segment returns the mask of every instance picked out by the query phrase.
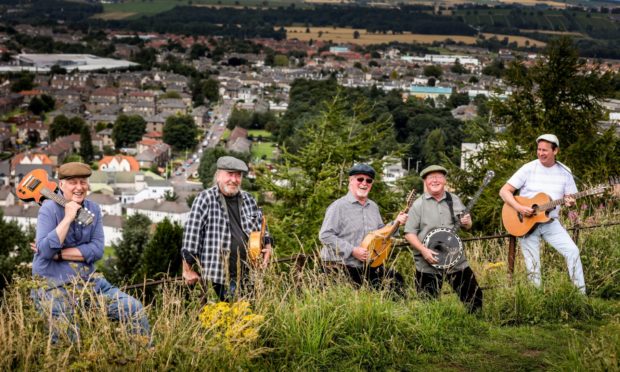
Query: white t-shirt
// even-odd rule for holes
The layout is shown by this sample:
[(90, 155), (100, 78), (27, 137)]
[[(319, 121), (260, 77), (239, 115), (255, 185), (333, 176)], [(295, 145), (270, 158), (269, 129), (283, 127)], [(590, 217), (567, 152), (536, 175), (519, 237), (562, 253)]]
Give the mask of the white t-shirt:
[[(576, 185), (571, 173), (556, 163), (550, 167), (546, 167), (537, 159), (524, 165), (506, 182), (520, 191), (519, 195), (528, 198), (532, 198), (538, 193), (542, 192), (550, 196), (552, 200), (556, 200), (568, 195), (576, 193), (577, 189)], [(557, 218), (559, 214), (559, 206), (548, 213), (551, 218)]]

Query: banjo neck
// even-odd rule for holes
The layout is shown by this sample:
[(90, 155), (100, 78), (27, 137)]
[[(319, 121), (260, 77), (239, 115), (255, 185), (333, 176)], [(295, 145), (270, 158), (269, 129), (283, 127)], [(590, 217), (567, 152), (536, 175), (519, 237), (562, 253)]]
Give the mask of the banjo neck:
[(479, 199), (483, 192), (485, 188), (489, 185), (490, 181), (494, 178), (495, 174), (494, 170), (489, 170), (485, 175), (482, 184), (471, 199), (465, 208), (463, 212), (456, 216), (456, 222), (451, 230), (455, 233), (459, 231), (462, 226), (460, 220), (460, 216), (463, 215), (469, 214), (472, 209)]

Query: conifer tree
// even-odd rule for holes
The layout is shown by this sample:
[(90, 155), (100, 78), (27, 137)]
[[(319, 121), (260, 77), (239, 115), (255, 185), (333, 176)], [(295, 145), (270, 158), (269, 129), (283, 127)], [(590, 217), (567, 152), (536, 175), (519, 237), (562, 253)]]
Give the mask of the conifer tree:
[(141, 260), (141, 271), (143, 276), (147, 278), (154, 278), (157, 274), (168, 273), (173, 276), (180, 272), (181, 264), (181, 257), (180, 253), (183, 236), (183, 228), (177, 222), (173, 223), (166, 217), (162, 222), (158, 223), (154, 234), (144, 249)]
[(90, 130), (88, 126), (84, 125), (81, 130), (80, 135), (80, 155), (85, 163), (90, 163), (94, 156), (94, 151), (92, 143), (91, 135)]

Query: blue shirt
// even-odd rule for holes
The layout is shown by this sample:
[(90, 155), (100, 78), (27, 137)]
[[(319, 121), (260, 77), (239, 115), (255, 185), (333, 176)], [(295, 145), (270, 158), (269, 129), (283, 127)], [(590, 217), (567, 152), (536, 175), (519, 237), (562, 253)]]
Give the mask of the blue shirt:
[[(94, 202), (87, 200), (83, 201), (83, 206), (92, 212), (95, 216), (92, 224), (88, 226), (79, 225), (76, 221), (72, 222), (64, 242), (61, 244), (55, 229), (65, 216), (64, 207), (51, 200), (45, 200), (40, 208), (37, 221), (36, 238), (36, 244), (38, 251), (34, 257), (32, 271), (34, 277), (42, 277), (48, 280), (49, 285), (59, 286), (70, 281), (77, 276), (87, 280), (94, 272), (94, 263), (102, 258), (104, 250), (104, 236), (102, 219), (100, 207)], [(84, 262), (63, 261), (54, 261), (54, 256), (63, 248), (73, 247), (79, 249), (84, 258)]]

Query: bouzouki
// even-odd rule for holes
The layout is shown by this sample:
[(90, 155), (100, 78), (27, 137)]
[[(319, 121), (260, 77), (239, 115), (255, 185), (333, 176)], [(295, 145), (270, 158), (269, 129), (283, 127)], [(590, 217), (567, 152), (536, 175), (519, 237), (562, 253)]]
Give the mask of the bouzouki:
[[(48, 173), (43, 169), (34, 169), (21, 179), (20, 183), (16, 187), (16, 194), (18, 198), (24, 201), (34, 201), (40, 204), (46, 198), (54, 201), (64, 207), (68, 201), (60, 195), (54, 192), (58, 189), (58, 184), (48, 179)], [(94, 214), (83, 206), (78, 212), (75, 220), (78, 224), (87, 226), (93, 223), (94, 219)]]
[(458, 233), (461, 227), (460, 216), (469, 214), (471, 210), (481, 195), (483, 191), (488, 185), (495, 175), (495, 171), (489, 170), (486, 174), (480, 187), (470, 201), (463, 212), (458, 216), (456, 216), (455, 222), (453, 228), (441, 227), (435, 228), (428, 232), (423, 241), (424, 246), (436, 252), (438, 262), (431, 265), (438, 269), (450, 269), (459, 262), (463, 254), (463, 243)]
[[(400, 226), (399, 221), (393, 221), (395, 222), (380, 229), (370, 232), (363, 240), (360, 247), (367, 249), (369, 253), (368, 257), (367, 264), (374, 268), (380, 266), (390, 255), (393, 245), (393, 236)], [(415, 190), (412, 190), (407, 197), (406, 202), (406, 207), (402, 212), (407, 213), (412, 204), (415, 199)]]
[(260, 259), (263, 247), (264, 247), (264, 238), (266, 230), (266, 220), (263, 214), (262, 217), (261, 230), (251, 232), (249, 237), (248, 244), (248, 256), (249, 260), (252, 265), (257, 266), (260, 264)]
[(620, 177), (610, 177), (609, 184), (600, 186), (560, 198), (556, 200), (552, 200), (550, 196), (542, 192), (537, 194), (533, 198), (528, 198), (521, 196), (515, 196), (515, 200), (522, 205), (528, 206), (535, 211), (531, 216), (526, 216), (516, 210), (506, 202), (502, 210), (502, 221), (504, 226), (508, 233), (514, 236), (519, 237), (526, 235), (539, 223), (545, 223), (550, 220), (549, 213), (557, 206), (565, 203), (567, 197), (571, 197), (577, 199), (582, 197), (600, 194), (610, 187), (620, 184)]

